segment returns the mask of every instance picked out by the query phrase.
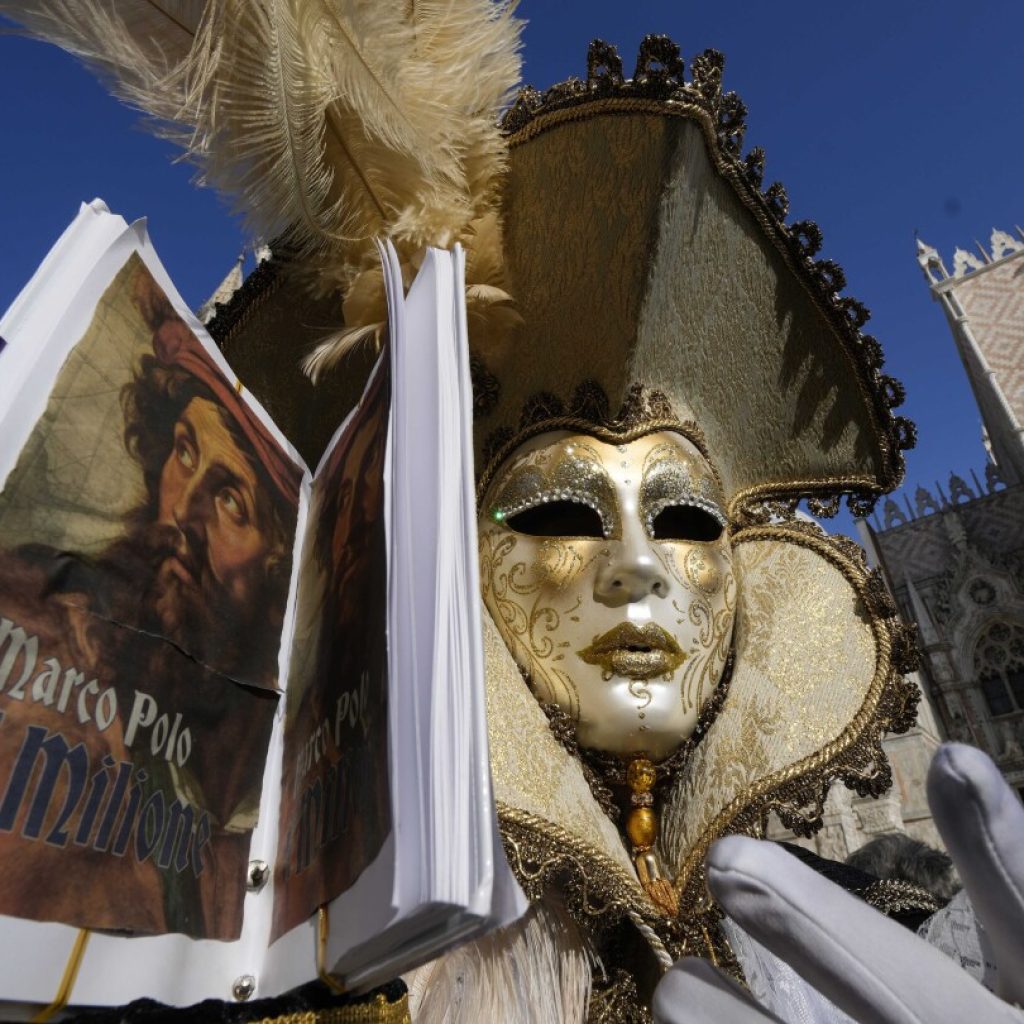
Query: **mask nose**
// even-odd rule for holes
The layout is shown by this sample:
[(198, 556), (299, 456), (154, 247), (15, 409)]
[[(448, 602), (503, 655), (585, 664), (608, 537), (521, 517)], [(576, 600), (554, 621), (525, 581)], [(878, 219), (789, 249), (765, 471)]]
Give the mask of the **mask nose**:
[(669, 592), (669, 581), (661, 563), (657, 558), (638, 523), (629, 528), (625, 527), (622, 541), (612, 542), (610, 558), (598, 571), (595, 582), (595, 600), (612, 608), (639, 602), (649, 597), (666, 598)]

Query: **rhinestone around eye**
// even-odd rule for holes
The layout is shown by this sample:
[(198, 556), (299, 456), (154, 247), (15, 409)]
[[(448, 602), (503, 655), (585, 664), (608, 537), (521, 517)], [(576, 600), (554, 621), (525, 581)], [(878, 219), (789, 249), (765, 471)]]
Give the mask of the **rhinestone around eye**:
[(594, 500), (587, 495), (569, 490), (555, 490), (547, 492), (539, 492), (523, 499), (511, 506), (494, 508), (490, 513), (490, 518), (497, 523), (504, 523), (511, 517), (539, 505), (561, 500), (572, 500), (582, 503), (596, 512), (602, 524), (602, 535), (606, 540), (611, 534), (600, 509)]
[(707, 512), (725, 529), (728, 525), (728, 520), (717, 504), (704, 498), (691, 494), (686, 494), (671, 500), (666, 499), (656, 503), (647, 516), (646, 523), (648, 535), (653, 535), (653, 523), (658, 514), (666, 508), (675, 505), (695, 507)]

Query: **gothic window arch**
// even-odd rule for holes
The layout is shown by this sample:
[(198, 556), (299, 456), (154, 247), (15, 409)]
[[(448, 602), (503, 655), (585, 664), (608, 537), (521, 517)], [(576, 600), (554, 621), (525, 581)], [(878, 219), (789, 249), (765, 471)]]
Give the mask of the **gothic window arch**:
[(974, 651), (974, 674), (984, 696), (990, 713), (994, 716), (1010, 714), (1024, 710), (1024, 624), (995, 619), (986, 626), (976, 643)]

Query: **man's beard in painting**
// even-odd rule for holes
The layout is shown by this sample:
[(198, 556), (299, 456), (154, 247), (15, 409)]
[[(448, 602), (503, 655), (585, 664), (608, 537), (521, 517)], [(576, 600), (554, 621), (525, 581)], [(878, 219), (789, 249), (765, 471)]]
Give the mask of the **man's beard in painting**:
[[(205, 555), (199, 545), (176, 528), (151, 522), (131, 525), (126, 535), (107, 548), (100, 560), (118, 582), (110, 595), (113, 617), (146, 632), (163, 637), (200, 663), (240, 682), (267, 686), (276, 682), (279, 639), (285, 601), (284, 585), (265, 573), (243, 603), (231, 597), (224, 586), (214, 578)], [(188, 582), (171, 567), (174, 558), (187, 570)]]

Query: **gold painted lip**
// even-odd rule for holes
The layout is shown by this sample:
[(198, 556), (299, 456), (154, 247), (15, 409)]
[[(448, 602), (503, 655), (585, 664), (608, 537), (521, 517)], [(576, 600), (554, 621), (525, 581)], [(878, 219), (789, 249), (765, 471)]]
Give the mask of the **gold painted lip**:
[(585, 663), (599, 665), (608, 679), (613, 675), (642, 680), (669, 674), (683, 662), (687, 656), (672, 636), (666, 630), (654, 623), (639, 627), (631, 623), (622, 623), (594, 640), (592, 644), (577, 653)]

